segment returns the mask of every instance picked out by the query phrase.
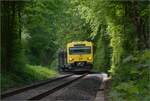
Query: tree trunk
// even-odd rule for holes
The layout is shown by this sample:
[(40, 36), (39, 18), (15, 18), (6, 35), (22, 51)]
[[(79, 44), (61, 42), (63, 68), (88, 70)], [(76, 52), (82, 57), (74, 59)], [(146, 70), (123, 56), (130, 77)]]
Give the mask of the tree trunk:
[(18, 54), (20, 54), (21, 50), (20, 48), (21, 44), (21, 40), (18, 40), (19, 38), (21, 39), (21, 32), (20, 28), (18, 31), (18, 27), (19, 21), (16, 20), (20, 19), (20, 16), (16, 15), (19, 13), (20, 14), (21, 9), (18, 13), (17, 9), (18, 5), (17, 7), (18, 2), (16, 1), (1, 1), (1, 12), (2, 10), (1, 15), (2, 13), (1, 18), (1, 37), (2, 41), (1, 39), (2, 51), (1, 49), (2, 53), (2, 63), (1, 63), (2, 65), (1, 70), (4, 71), (8, 71), (15, 67), (15, 65), (19, 63), (20, 59), (18, 58)]
[(144, 22), (142, 18), (139, 13), (140, 13), (139, 4), (141, 2), (135, 1), (133, 1), (132, 4), (132, 10), (131, 8), (132, 14), (131, 12), (132, 15), (131, 16), (133, 23), (134, 24), (136, 28), (136, 32), (138, 40), (138, 49), (141, 50), (145, 49), (149, 47), (148, 44), (148, 39), (146, 38), (146, 34), (144, 30), (145, 24), (144, 26)]

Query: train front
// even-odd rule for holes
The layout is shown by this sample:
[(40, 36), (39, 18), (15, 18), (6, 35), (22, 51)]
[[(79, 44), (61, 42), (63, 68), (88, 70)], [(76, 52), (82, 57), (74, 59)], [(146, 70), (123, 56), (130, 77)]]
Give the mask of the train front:
[(79, 41), (81, 42), (76, 42), (68, 43), (67, 46), (67, 59), (68, 69), (74, 71), (88, 71), (92, 69), (93, 61), (93, 47), (92, 42), (84, 41)]

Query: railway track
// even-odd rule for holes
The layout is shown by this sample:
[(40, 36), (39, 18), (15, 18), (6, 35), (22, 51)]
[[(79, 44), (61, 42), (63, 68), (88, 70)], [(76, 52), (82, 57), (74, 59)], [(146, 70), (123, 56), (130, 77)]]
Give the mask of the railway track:
[(35, 84), (21, 88), (11, 91), (1, 94), (1, 99), (4, 100), (39, 100), (55, 92), (56, 91), (57, 91), (67, 86), (72, 83), (77, 81), (87, 75), (88, 74), (79, 75), (75, 75), (72, 74), (68, 75), (52, 79), (44, 81), (40, 83)]

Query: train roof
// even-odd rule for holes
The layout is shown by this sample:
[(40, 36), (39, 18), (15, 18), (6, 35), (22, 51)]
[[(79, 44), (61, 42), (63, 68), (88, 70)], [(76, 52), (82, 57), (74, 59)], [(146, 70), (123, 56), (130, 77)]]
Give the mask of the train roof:
[(70, 45), (79, 44), (88, 44), (92, 45), (92, 42), (88, 41), (73, 41), (69, 43), (66, 45)]

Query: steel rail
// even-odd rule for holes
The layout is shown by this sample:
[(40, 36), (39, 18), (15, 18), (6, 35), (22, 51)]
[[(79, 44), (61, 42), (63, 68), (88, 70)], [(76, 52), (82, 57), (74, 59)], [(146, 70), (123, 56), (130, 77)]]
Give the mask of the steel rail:
[(59, 77), (52, 79), (48, 80), (38, 83), (27, 86), (17, 89), (7, 92), (1, 94), (1, 99), (5, 99), (4, 98), (12, 96), (25, 91), (31, 89), (33, 89), (46, 84), (56, 81), (62, 79), (72, 76), (74, 74), (70, 74), (68, 75), (64, 75), (66, 76)]
[(57, 91), (63, 88), (76, 81), (82, 78), (88, 74), (84, 74), (74, 79), (64, 83), (53, 88), (41, 94), (35, 96), (27, 100), (39, 100)]

